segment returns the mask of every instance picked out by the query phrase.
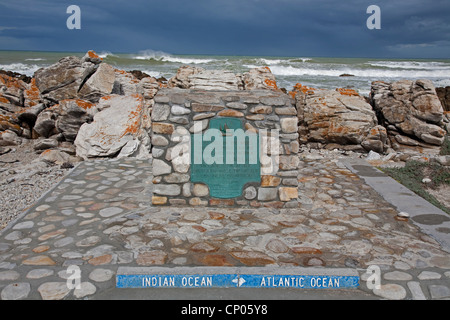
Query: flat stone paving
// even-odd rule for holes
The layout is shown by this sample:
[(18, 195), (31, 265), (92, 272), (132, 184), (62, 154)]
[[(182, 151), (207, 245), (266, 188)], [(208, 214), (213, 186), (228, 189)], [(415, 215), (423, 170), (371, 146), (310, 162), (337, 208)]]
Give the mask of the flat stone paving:
[[(83, 162), (73, 169), (64, 180), (0, 233), (0, 299), (70, 299), (121, 298), (121, 290), (131, 290), (115, 288), (115, 276), (119, 267), (187, 266), (256, 267), (296, 266), (312, 268), (319, 271), (323, 268), (347, 268), (357, 270), (361, 278), (359, 289), (353, 289), (356, 297), (370, 297), (392, 299), (450, 299), (450, 254), (435, 240), (424, 233), (409, 220), (405, 221), (397, 217), (397, 210), (361, 179), (336, 159), (301, 160), (298, 177), (300, 209), (254, 208), (155, 207), (151, 205), (152, 185), (151, 161), (131, 159), (110, 160)], [(67, 268), (73, 264), (81, 268), (82, 289), (71, 290), (66, 286)], [(381, 289), (368, 290), (366, 283), (367, 277), (366, 270), (371, 264), (381, 268)], [(314, 290), (320, 299), (321, 292), (328, 290)]]

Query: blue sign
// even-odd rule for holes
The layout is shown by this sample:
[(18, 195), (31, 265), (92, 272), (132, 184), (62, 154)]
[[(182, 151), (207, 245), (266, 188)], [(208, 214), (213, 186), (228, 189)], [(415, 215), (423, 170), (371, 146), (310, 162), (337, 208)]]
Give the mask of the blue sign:
[(202, 274), (180, 274), (166, 275), (157, 274), (153, 275), (116, 275), (116, 287), (119, 288), (283, 288), (306, 289), (324, 289), (357, 288), (359, 285), (359, 276), (339, 276), (317, 275), (269, 275), (243, 274), (239, 275), (235, 274), (212, 274), (208, 275)]

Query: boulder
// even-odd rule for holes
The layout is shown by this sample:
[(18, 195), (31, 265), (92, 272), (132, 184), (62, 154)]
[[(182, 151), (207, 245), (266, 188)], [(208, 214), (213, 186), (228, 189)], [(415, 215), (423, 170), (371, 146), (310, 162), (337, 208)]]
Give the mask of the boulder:
[(147, 107), (151, 107), (151, 101), (158, 91), (161, 85), (154, 77), (146, 76), (141, 75), (135, 71), (129, 72), (123, 70), (115, 69), (115, 81), (113, 87), (112, 93), (120, 95), (129, 95), (138, 94), (143, 95), (145, 103)]
[(168, 87), (172, 88), (176, 87), (184, 89), (211, 90), (225, 91), (228, 90), (259, 90), (263, 89), (278, 90), (275, 77), (268, 67), (260, 67), (252, 69), (248, 72), (243, 74), (235, 74), (227, 70), (206, 70), (202, 68), (187, 66), (181, 66), (178, 70), (176, 75), (169, 80)]
[(115, 81), (115, 69), (106, 63), (102, 63), (102, 59), (91, 50), (82, 58), (71, 56), (63, 58), (56, 63), (46, 68), (41, 68), (35, 72), (35, 83), (42, 97), (52, 104), (58, 103), (60, 101), (70, 99), (83, 99), (92, 102), (97, 102), (102, 96), (111, 94)]
[(57, 140), (48, 138), (49, 139), (40, 139), (35, 141), (34, 146), (34, 150), (38, 151), (43, 150), (57, 148), (59, 144), (59, 143)]
[(80, 160), (83, 160), (78, 157), (72, 156), (62, 151), (58, 150), (52, 150), (48, 149), (50, 150), (46, 150), (40, 154), (39, 159), (41, 161), (58, 165), (61, 165), (65, 163), (76, 163), (82, 161)]
[(232, 91), (234, 90), (238, 90), (243, 87), (242, 82), (240, 78), (230, 71), (224, 70), (206, 70), (193, 74), (188, 77), (189, 83), (191, 89), (204, 90), (226, 91), (228, 90)]
[(379, 81), (373, 82), (371, 87), (370, 100), (382, 123), (386, 127), (390, 142), (395, 150), (400, 150), (411, 147), (431, 148), (442, 145), (446, 133), (443, 120), (444, 111), (433, 84), (430, 80), (417, 80), (415, 81), (405, 80), (395, 82), (391, 83)]
[(448, 86), (444, 88), (436, 88), (436, 91), (439, 98), (443, 107), (444, 111), (449, 112), (450, 112), (450, 86)]
[(54, 106), (46, 109), (39, 113), (36, 119), (33, 130), (35, 131), (38, 136), (47, 138), (55, 134), (59, 133), (56, 127), (56, 121), (58, 114), (57, 109), (59, 105)]
[(251, 69), (249, 72), (243, 74), (244, 89), (247, 90), (263, 89), (278, 90), (278, 89), (275, 77), (272, 73), (269, 67), (259, 67)]
[(100, 157), (111, 157), (115, 156), (122, 157), (130, 156), (147, 157), (150, 155), (150, 139), (148, 133), (150, 129), (150, 116), (149, 109), (145, 107), (143, 95), (135, 94), (128, 96), (111, 95), (101, 98), (97, 106), (99, 112), (95, 114), (92, 123), (86, 123), (82, 125), (75, 140), (76, 154), (84, 159)]
[[(360, 96), (354, 90), (330, 90), (309, 88), (298, 84), (294, 89), (299, 122), (299, 126), (300, 142), (305, 143), (309, 142), (334, 143), (341, 145), (360, 145), (366, 138), (377, 124), (376, 116), (370, 105)], [(374, 131), (372, 140), (376, 140), (376, 133)]]
[(42, 68), (36, 71), (35, 74), (36, 84), (42, 96), (55, 103), (65, 99), (71, 99), (78, 98), (78, 92), (87, 77), (95, 71), (94, 65), (90, 66), (82, 66), (82, 60), (74, 56), (69, 56), (61, 59), (55, 64), (46, 68)]
[(364, 149), (368, 151), (373, 151), (381, 154), (385, 152), (389, 147), (388, 142), (387, 131), (383, 126), (379, 125), (377, 125), (371, 129), (361, 144)]
[(106, 63), (101, 63), (98, 67), (94, 74), (85, 82), (81, 89), (78, 93), (78, 97), (87, 100), (91, 101), (96, 102), (103, 96), (111, 94), (114, 85), (115, 79), (115, 75), (114, 68)]
[(75, 141), (78, 131), (82, 124), (92, 122), (94, 114), (98, 111), (96, 105), (84, 100), (76, 99), (62, 100), (59, 105), (55, 107), (55, 111), (57, 115), (55, 125), (58, 131), (58, 132), (62, 133), (66, 141), (72, 142)]
[(26, 108), (24, 108), (18, 112), (18, 119), (23, 122), (26, 122), (30, 127), (34, 126), (38, 116), (46, 107), (44, 103), (40, 103)]
[(101, 63), (102, 63), (103, 59), (97, 55), (95, 51), (91, 50), (89, 50), (82, 59), (82, 62), (88, 62), (97, 65)]
[(15, 114), (5, 115), (0, 114), (0, 131), (10, 130), (14, 132), (19, 135), (21, 135), (23, 131), (19, 124), (20, 123), (16, 115)]
[(19, 137), (17, 133), (11, 130), (4, 130), (6, 131), (0, 132), (0, 145), (4, 146), (7, 145), (21, 145), (22, 143), (22, 138)]
[(40, 99), (39, 91), (34, 80), (25, 76), (15, 73), (0, 70), (0, 106), (2, 109), (13, 113), (19, 111), (23, 107), (30, 107), (39, 103)]
[(82, 124), (92, 122), (94, 114), (106, 107), (104, 102), (97, 108), (96, 104), (104, 97), (109, 97), (112, 93), (125, 96), (138, 95), (143, 97), (146, 110), (152, 107), (152, 99), (160, 87), (160, 83), (154, 78), (147, 76), (139, 79), (129, 72), (116, 69), (103, 62), (101, 58), (90, 50), (83, 58), (73, 57), (65, 57), (52, 66), (38, 70), (35, 74), (35, 85), (41, 96), (45, 99), (46, 105), (53, 105), (46, 109), (41, 106), (36, 106), (23, 111), (20, 119), (34, 126), (34, 132), (39, 136), (47, 138), (52, 135), (62, 133), (66, 141), (73, 142), (75, 139)]
[(188, 66), (182, 66), (177, 70), (177, 74), (168, 81), (168, 87), (171, 88), (175, 88), (175, 87), (179, 88), (186, 89), (190, 88), (190, 82), (189, 77), (198, 73), (205, 71), (203, 68), (200, 68)]

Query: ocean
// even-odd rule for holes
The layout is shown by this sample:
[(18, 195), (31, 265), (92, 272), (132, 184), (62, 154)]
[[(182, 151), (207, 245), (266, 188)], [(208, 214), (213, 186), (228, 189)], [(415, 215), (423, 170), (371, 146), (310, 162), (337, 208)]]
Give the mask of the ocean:
[[(340, 87), (354, 88), (362, 95), (369, 95), (372, 81), (380, 80), (385, 81), (394, 81), (404, 79), (431, 79), (436, 87), (450, 86), (450, 59), (389, 59), (355, 58), (295, 57), (222, 56), (214, 55), (176, 55), (159, 51), (147, 50), (135, 53), (124, 53), (96, 52), (103, 58), (105, 62), (123, 70), (140, 70), (157, 78), (162, 77), (169, 79), (176, 74), (177, 69), (183, 65), (188, 65), (216, 70), (222, 69), (231, 71), (235, 73), (244, 73), (252, 68), (262, 66), (268, 66), (277, 79), (278, 87), (291, 90), (297, 82), (310, 87), (333, 89)], [(86, 53), (60, 52), (4, 51), (0, 51), (0, 69), (17, 72), (31, 76), (40, 68), (49, 66), (63, 57), (73, 55), (81, 57)], [(352, 76), (341, 76), (346, 74)]]

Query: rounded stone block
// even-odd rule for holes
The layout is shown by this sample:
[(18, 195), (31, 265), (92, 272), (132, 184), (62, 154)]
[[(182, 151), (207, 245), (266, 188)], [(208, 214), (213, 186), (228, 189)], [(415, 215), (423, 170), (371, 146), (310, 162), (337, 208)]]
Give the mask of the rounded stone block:
[(203, 184), (194, 184), (193, 190), (193, 194), (197, 197), (201, 197), (208, 196), (209, 194), (209, 189), (207, 185)]

